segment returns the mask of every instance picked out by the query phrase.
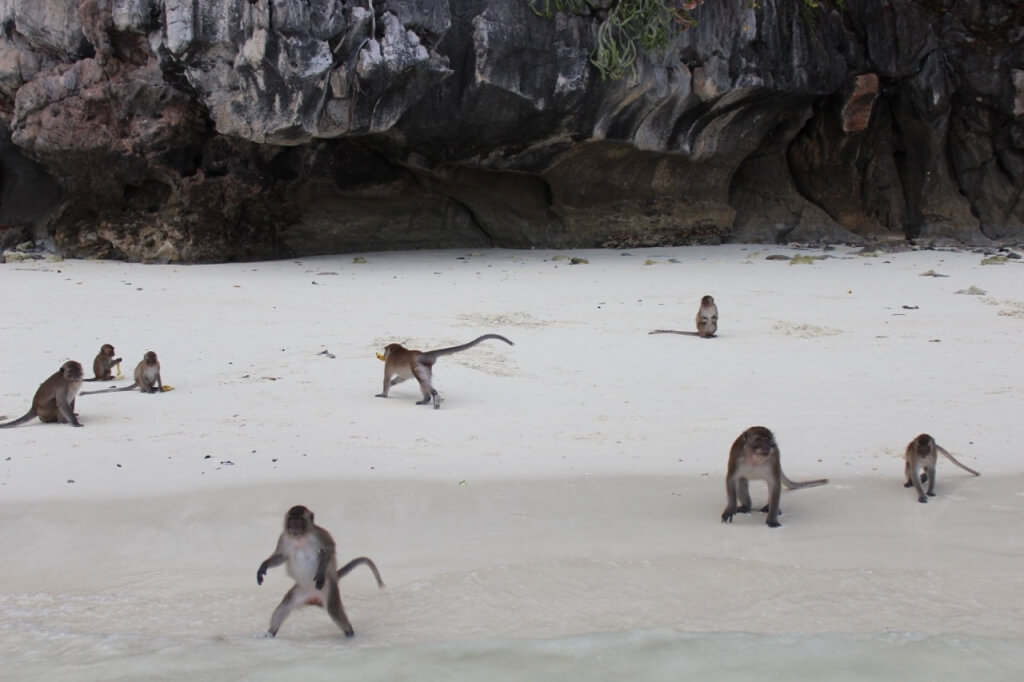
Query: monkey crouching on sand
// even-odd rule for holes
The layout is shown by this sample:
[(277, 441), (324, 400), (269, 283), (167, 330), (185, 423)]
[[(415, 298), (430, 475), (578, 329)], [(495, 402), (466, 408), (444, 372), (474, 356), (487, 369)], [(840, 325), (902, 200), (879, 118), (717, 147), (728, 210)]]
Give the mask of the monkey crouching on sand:
[(781, 489), (783, 484), (789, 489), (796, 489), (819, 486), (828, 483), (828, 478), (801, 482), (792, 481), (781, 471), (780, 452), (772, 432), (765, 427), (755, 426), (747, 429), (736, 439), (730, 449), (726, 479), (728, 503), (721, 516), (722, 521), (731, 523), (735, 513), (749, 513), (751, 509), (751, 499), (749, 493), (749, 480), (765, 480), (768, 486), (769, 504), (760, 510), (768, 512), (766, 524), (770, 527), (779, 527)]
[(272, 554), (260, 564), (257, 573), (257, 584), (261, 585), (268, 569), (287, 562), (287, 573), (295, 582), (272, 614), (268, 635), (274, 638), (282, 624), (294, 608), (303, 605), (325, 606), (329, 615), (347, 637), (354, 636), (354, 631), (346, 615), (341, 601), (338, 580), (358, 565), (366, 565), (373, 573), (379, 588), (385, 587), (376, 566), (371, 559), (364, 557), (353, 559), (340, 569), (336, 568), (336, 547), (333, 539), (328, 531), (314, 523), (314, 514), (303, 505), (295, 505), (285, 514), (284, 529)]
[(77, 427), (84, 426), (78, 421), (75, 411), (75, 400), (81, 388), (84, 372), (81, 364), (76, 361), (66, 361), (58, 371), (46, 379), (38, 388), (27, 413), (16, 420), (0, 424), (0, 428), (7, 428), (17, 426), (37, 417), (43, 422), (52, 423), (67, 423)]

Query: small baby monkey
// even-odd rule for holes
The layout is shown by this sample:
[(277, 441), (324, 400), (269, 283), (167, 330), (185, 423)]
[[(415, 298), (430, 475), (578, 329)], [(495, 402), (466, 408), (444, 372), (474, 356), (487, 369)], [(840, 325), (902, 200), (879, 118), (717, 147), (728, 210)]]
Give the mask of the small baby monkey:
[(258, 567), (256, 584), (261, 585), (268, 569), (286, 562), (288, 575), (295, 580), (295, 584), (286, 594), (272, 614), (268, 635), (275, 637), (281, 625), (294, 608), (301, 605), (326, 606), (329, 615), (347, 637), (354, 636), (354, 631), (343, 609), (337, 581), (361, 563), (368, 566), (373, 573), (379, 588), (385, 587), (376, 566), (371, 559), (364, 557), (354, 559), (338, 570), (336, 566), (336, 548), (334, 540), (328, 531), (314, 524), (314, 514), (303, 505), (296, 505), (289, 509), (284, 518), (284, 530), (280, 536), (275, 551)]
[[(779, 521), (781, 489), (783, 484), (789, 489), (796, 489), (819, 486), (829, 483), (827, 478), (801, 482), (792, 481), (783, 473), (780, 462), (780, 452), (772, 432), (764, 426), (755, 426), (747, 429), (736, 439), (730, 449), (726, 480), (728, 503), (721, 517), (722, 522), (731, 522), (735, 513), (749, 513), (751, 509), (748, 481), (752, 479), (766, 481), (769, 492), (769, 504), (760, 510), (768, 512), (767, 525), (772, 528), (781, 526)], [(741, 506), (736, 506), (738, 498)]]
[[(918, 501), (923, 504), (928, 502), (927, 496), (935, 496), (934, 489), (936, 478), (937, 452), (940, 452), (950, 459), (955, 465), (976, 476), (980, 476), (980, 473), (964, 465), (957, 460), (947, 451), (936, 443), (932, 436), (923, 433), (919, 435), (912, 441), (908, 445), (905, 452), (905, 488), (914, 487), (918, 494)], [(929, 484), (926, 496), (922, 486), (923, 481)], [(919, 475), (921, 468), (926, 472)]]
[(123, 360), (119, 357), (114, 357), (116, 353), (113, 345), (105, 342), (101, 347), (98, 353), (94, 359), (93, 367), (94, 377), (89, 379), (83, 379), (88, 382), (98, 381), (108, 381), (115, 378), (111, 370)]

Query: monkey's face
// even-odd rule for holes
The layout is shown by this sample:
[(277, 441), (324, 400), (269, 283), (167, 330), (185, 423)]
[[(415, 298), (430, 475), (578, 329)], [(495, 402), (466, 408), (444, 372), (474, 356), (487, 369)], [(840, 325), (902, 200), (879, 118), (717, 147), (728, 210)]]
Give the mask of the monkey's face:
[(115, 349), (112, 345), (108, 344), (104, 344), (101, 349), (101, 351), (105, 356), (113, 357), (115, 353)]
[(152, 351), (147, 351), (144, 357), (144, 361), (146, 364), (151, 366), (157, 363), (157, 357), (156, 353)]
[(285, 520), (285, 531), (290, 535), (294, 537), (301, 537), (307, 532), (313, 520), (312, 512), (303, 506), (299, 505), (289, 510)]
[(62, 375), (69, 381), (77, 381), (82, 379), (83, 375), (83, 370), (81, 364), (75, 361), (68, 361), (61, 367)]
[(932, 447), (932, 439), (926, 435), (920, 435), (915, 441), (915, 448), (919, 456), (926, 456), (930, 454)]
[(759, 456), (767, 458), (773, 454), (777, 447), (773, 437), (770, 432), (764, 431), (757, 431), (747, 440), (746, 445), (749, 451)]

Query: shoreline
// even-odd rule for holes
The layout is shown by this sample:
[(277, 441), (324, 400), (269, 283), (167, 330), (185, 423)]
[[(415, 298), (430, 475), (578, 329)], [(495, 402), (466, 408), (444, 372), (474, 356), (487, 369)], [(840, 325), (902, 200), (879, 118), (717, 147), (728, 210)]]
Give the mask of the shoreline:
[[(283, 511), (297, 501), (308, 505), (337, 541), (339, 561), (363, 554), (376, 560), (387, 587), (378, 592), (368, 572), (358, 569), (341, 584), (355, 624), (408, 644), (478, 636), (557, 637), (644, 627), (668, 627), (711, 632), (867, 632), (894, 630), (940, 635), (954, 632), (996, 638), (1024, 636), (1014, 595), (1024, 594), (1024, 538), (987, 535), (994, 513), (1010, 519), (1024, 513), (1024, 475), (989, 478), (949, 477), (928, 505), (922, 505), (896, 480), (852, 479), (840, 484), (783, 493), (781, 529), (766, 528), (763, 514), (738, 515), (731, 525), (718, 520), (726, 499), (719, 481), (670, 478), (592, 478), (576, 480), (470, 482), (464, 485), (395, 480), (370, 484), (340, 481), (252, 487), (145, 500), (1, 505), (0, 546), (11, 548), (39, 542), (31, 562), (18, 562), (4, 575), (7, 593), (104, 594), (141, 595), (155, 589), (198, 614), (217, 610), (203, 595), (211, 593), (246, 606), (235, 627), (257, 631), (290, 582), (281, 568), (271, 570), (262, 589), (253, 580), (257, 565), (273, 548)], [(302, 630), (330, 636), (333, 625), (315, 608), (293, 615)], [(439, 631), (426, 625), (434, 608), (447, 610), (452, 621)], [(196, 620), (196, 633), (227, 626), (215, 616), (208, 627)], [(755, 506), (767, 498), (763, 485), (751, 485)], [(502, 613), (515, 602), (515, 617)], [(549, 608), (563, 615), (551, 622)]]

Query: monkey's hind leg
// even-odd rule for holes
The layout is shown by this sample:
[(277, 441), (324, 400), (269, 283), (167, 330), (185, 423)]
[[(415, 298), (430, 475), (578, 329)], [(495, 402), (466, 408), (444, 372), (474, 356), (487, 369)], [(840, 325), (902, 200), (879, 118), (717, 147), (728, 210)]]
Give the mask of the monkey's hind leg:
[(326, 588), (327, 590), (327, 596), (326, 605), (328, 613), (332, 619), (344, 633), (346, 637), (353, 637), (354, 631), (344, 611), (340, 597), (340, 592), (335, 580), (328, 580)]
[(414, 368), (414, 375), (419, 383), (423, 397), (423, 399), (415, 403), (419, 405), (433, 404), (434, 409), (440, 408), (440, 398), (437, 392), (432, 385), (432, 373), (430, 367), (418, 363)]
[(281, 602), (275, 609), (272, 615), (268, 632), (268, 636), (275, 637), (282, 624), (296, 606), (302, 604), (305, 600), (301, 598), (301, 594), (298, 585), (294, 585), (285, 595)]

